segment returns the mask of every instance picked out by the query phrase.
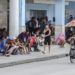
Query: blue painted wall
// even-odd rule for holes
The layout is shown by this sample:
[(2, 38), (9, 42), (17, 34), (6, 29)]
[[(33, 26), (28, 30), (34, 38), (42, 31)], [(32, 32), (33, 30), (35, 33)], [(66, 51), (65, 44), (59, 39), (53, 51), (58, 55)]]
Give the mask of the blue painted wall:
[(19, 15), (20, 18), (19, 21), (20, 26), (25, 26), (25, 0), (20, 0), (19, 5), (19, 9), (20, 7), (19, 12), (20, 12)]
[[(51, 19), (52, 21), (52, 17), (55, 16), (55, 6), (51, 4), (50, 5), (46, 4), (26, 4), (26, 19), (27, 21), (30, 17), (30, 10), (47, 10), (47, 15), (50, 21)], [(70, 2), (68, 3), (70, 4), (65, 6), (66, 10), (68, 9), (69, 10), (74, 12), (70, 14), (73, 15), (75, 18), (75, 2)], [(66, 21), (67, 23), (67, 18)]]
[(54, 18), (55, 12), (55, 8), (53, 4), (48, 5), (50, 4), (26, 4), (26, 19), (27, 21), (30, 17), (30, 10), (46, 10), (47, 11), (47, 15), (50, 21), (51, 19), (52, 21), (53, 16)]

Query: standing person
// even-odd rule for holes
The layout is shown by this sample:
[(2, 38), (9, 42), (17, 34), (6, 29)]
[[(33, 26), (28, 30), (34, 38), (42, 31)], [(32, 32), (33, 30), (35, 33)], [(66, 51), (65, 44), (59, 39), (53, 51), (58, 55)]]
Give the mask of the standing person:
[(28, 30), (31, 36), (34, 32), (35, 34), (35, 30), (37, 23), (37, 21), (35, 17), (32, 17), (31, 20), (26, 23), (26, 30)]
[(43, 32), (47, 23), (47, 20), (45, 18), (41, 18), (40, 27), (40, 33), (44, 33)]
[(44, 52), (42, 53), (45, 53), (45, 48), (48, 44), (49, 52), (50, 54), (50, 49), (51, 37), (51, 31), (49, 27), (49, 25), (46, 25), (45, 29), (44, 30), (45, 37), (44, 42)]
[(73, 28), (71, 28), (67, 30), (66, 33), (66, 40), (68, 43), (69, 38), (73, 36), (74, 35), (74, 31)]
[(69, 22), (70, 22), (74, 19), (72, 14), (71, 16), (70, 14), (69, 18)]
[(3, 27), (2, 32), (2, 36), (4, 37), (8, 36), (8, 33), (5, 27), (4, 29)]

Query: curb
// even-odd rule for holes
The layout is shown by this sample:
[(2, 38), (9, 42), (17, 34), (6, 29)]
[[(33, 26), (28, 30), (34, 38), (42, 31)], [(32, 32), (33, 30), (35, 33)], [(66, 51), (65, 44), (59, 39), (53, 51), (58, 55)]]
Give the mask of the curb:
[(38, 58), (32, 59), (22, 60), (18, 61), (14, 62), (16, 61), (7, 63), (0, 64), (0, 68), (11, 67), (12, 66), (24, 64), (30, 63), (43, 61), (55, 59), (66, 57), (70, 56), (68, 55), (70, 54), (60, 54), (62, 55), (58, 55), (46, 57)]

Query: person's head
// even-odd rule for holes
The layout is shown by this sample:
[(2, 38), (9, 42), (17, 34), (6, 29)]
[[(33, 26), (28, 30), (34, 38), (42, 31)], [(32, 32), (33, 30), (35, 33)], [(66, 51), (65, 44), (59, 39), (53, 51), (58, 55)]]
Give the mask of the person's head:
[(73, 15), (70, 15), (70, 17), (73, 17)]
[(49, 29), (49, 25), (46, 25), (45, 28), (48, 29)]
[(35, 36), (34, 32), (33, 34), (32, 32), (31, 36)]
[(48, 21), (48, 17), (46, 16), (45, 15), (45, 20)]
[(9, 40), (13, 40), (18, 39), (14, 36), (10, 35), (8, 38)]
[(42, 19), (42, 22), (46, 22), (46, 20), (44, 16)]
[(3, 39), (7, 39), (7, 35), (6, 35), (1, 38)]
[(33, 21), (37, 18), (34, 17), (32, 17), (31, 20)]
[(73, 31), (73, 28), (71, 26), (70, 30)]
[(29, 34), (29, 31), (27, 29), (26, 33)]
[(6, 28), (1, 29), (4, 31), (6, 31)]

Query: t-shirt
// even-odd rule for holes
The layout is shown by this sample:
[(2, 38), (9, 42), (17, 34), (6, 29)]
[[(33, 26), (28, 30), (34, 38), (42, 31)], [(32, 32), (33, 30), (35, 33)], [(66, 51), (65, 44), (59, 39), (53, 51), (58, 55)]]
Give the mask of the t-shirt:
[(29, 41), (30, 47), (34, 45), (33, 44), (37, 43), (36, 42), (36, 38), (37, 37), (34, 36), (30, 37)]

